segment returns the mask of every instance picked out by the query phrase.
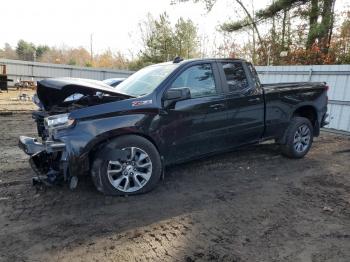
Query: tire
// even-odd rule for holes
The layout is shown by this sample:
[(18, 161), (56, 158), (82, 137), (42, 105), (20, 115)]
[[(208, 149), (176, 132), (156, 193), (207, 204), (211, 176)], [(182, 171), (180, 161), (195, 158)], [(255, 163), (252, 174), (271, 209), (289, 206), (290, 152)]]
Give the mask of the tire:
[[(162, 166), (160, 156), (155, 146), (148, 140), (140, 136), (134, 135), (126, 135), (117, 138), (104, 145), (95, 155), (92, 165), (91, 174), (93, 182), (97, 190), (107, 195), (131, 195), (145, 193), (151, 190), (155, 187), (161, 176), (162, 170)], [(126, 150), (128, 153), (128, 161), (113, 161), (101, 158), (99, 152), (102, 152), (108, 145), (108, 148)], [(132, 154), (134, 154), (134, 158), (130, 159)]]
[(311, 147), (313, 142), (313, 128), (311, 122), (307, 118), (301, 117), (293, 117), (290, 124), (286, 130), (284, 135), (286, 144), (281, 145), (281, 150), (283, 155), (290, 158), (296, 158), (294, 159), (303, 158), (307, 154)]

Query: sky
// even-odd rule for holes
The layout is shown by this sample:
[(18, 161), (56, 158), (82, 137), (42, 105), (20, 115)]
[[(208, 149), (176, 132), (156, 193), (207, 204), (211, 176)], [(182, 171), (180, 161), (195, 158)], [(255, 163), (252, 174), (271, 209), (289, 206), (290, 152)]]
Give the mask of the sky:
[[(94, 53), (99, 53), (107, 49), (114, 51), (121, 51), (124, 55), (136, 54), (141, 47), (139, 28), (138, 24), (143, 21), (148, 13), (155, 17), (166, 11), (174, 24), (179, 17), (191, 18), (198, 27), (199, 33), (207, 35), (211, 41), (218, 36), (216, 29), (220, 23), (236, 17), (233, 0), (218, 0), (210, 14), (206, 12), (203, 5), (190, 2), (174, 5), (170, 5), (171, 0), (43, 0), (1, 0), (1, 8), (0, 47), (7, 43), (16, 46), (18, 40), (23, 39), (32, 43), (60, 47), (64, 46), (75, 47), (81, 46), (90, 49), (90, 35), (92, 34)], [(254, 8), (259, 9), (267, 5), (272, 0), (254, 0)], [(336, 9), (341, 10), (350, 4), (350, 0), (337, 0)], [(250, 2), (250, 0), (243, 0), (243, 2)]]

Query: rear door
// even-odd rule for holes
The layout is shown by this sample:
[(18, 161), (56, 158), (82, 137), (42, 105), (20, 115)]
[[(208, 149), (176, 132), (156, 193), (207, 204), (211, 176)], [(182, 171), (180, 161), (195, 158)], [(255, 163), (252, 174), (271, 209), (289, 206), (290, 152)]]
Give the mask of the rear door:
[(213, 152), (225, 147), (227, 132), (226, 128), (227, 124), (227, 120), (225, 95), (222, 90), (216, 62), (200, 62), (186, 67), (177, 75), (168, 88), (172, 88), (189, 87), (191, 94), (191, 99), (179, 101), (171, 108), (165, 109), (166, 113), (162, 115), (162, 135), (166, 141), (164, 143), (170, 146), (166, 151), (169, 155), (165, 158), (170, 162), (176, 162), (185, 160), (205, 154)]
[(263, 90), (258, 82), (254, 81), (252, 74), (248, 66), (240, 61), (226, 61), (217, 62), (222, 81), (223, 87), (226, 93), (227, 103), (227, 112), (228, 116), (227, 123), (228, 134), (227, 143), (228, 147), (234, 147), (243, 144), (254, 142), (258, 140), (262, 137), (264, 130), (264, 103)]

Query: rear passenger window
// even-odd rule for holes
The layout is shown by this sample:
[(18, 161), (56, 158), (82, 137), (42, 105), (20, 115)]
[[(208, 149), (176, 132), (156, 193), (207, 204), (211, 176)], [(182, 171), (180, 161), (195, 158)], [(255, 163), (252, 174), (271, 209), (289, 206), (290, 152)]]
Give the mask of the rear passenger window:
[(249, 88), (249, 84), (245, 73), (243, 67), (241, 63), (235, 63), (229, 62), (231, 63), (222, 63), (222, 65), (226, 78), (226, 79), (228, 86), (229, 92), (239, 92), (248, 88)]
[(210, 64), (202, 64), (200, 65), (192, 66), (179, 75), (177, 79), (173, 83), (171, 87), (172, 88), (188, 87), (190, 90), (192, 98), (214, 95), (216, 94), (216, 88), (212, 68)]
[(261, 85), (260, 82), (258, 75), (258, 74), (255, 69), (251, 63), (249, 63), (247, 64), (250, 71), (252, 75), (252, 77), (256, 87), (259, 87)]

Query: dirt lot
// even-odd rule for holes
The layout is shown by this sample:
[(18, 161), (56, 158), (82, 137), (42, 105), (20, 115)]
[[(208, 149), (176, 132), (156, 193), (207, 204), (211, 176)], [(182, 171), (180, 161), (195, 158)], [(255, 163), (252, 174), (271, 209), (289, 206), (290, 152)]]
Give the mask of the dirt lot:
[[(10, 88), (8, 92), (4, 91), (0, 91), (0, 112), (7, 111), (17, 111), (30, 110), (34, 110), (36, 109), (36, 105), (32, 102), (31, 97), (34, 95), (35, 91), (30, 89), (25, 89), (17, 90), (14, 88)], [(30, 98), (26, 100), (24, 99), (19, 100), (19, 96), (24, 94), (26, 97)]]
[(277, 147), (271, 144), (260, 145), (172, 168), (167, 171), (165, 180), (151, 193), (132, 197), (106, 197), (95, 191), (89, 179), (81, 181), (77, 190), (73, 192), (66, 188), (53, 188), (38, 192), (31, 186), (30, 178), (33, 174), (25, 156), (17, 147), (17, 138), (19, 134), (35, 135), (35, 129), (29, 114), (21, 113), (10, 116), (0, 116), (0, 237), (0, 261), (208, 261), (343, 261), (349, 261), (350, 255), (350, 138), (323, 133), (315, 142), (313, 148), (306, 158), (301, 160), (292, 160), (281, 157)]

